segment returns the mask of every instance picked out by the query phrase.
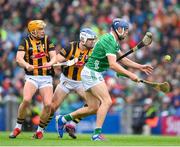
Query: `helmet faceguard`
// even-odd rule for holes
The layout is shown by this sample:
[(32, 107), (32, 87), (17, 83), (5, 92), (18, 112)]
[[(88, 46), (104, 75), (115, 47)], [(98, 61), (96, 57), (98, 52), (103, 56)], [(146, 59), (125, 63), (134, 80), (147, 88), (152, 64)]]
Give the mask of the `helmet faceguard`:
[[(115, 18), (113, 21), (112, 26), (113, 29), (117, 36), (118, 36), (119, 40), (120, 40), (124, 39), (123, 35), (125, 31), (125, 29), (128, 29), (129, 27), (128, 21), (127, 23), (125, 20), (119, 18)], [(118, 30), (120, 28), (122, 28), (122, 33), (119, 33)]]
[(36, 38), (38, 37), (37, 30), (42, 29), (44, 29), (46, 26), (45, 22), (42, 20), (33, 20), (29, 22), (28, 25), (28, 31), (30, 34)]
[(88, 39), (96, 39), (97, 37), (96, 38), (96, 33), (94, 32), (89, 28), (83, 28), (80, 32), (80, 41), (84, 42), (82, 43), (85, 44)]

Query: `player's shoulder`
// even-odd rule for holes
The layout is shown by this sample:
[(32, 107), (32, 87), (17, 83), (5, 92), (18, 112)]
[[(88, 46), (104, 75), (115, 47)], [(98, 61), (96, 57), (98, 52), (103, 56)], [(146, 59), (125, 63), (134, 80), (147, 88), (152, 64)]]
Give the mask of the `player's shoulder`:
[(63, 47), (67, 50), (71, 50), (72, 46), (74, 46), (75, 42), (74, 44), (74, 41), (70, 41), (72, 42), (69, 42)]
[(68, 43), (65, 48), (71, 50), (72, 49), (76, 49), (77, 46), (79, 46), (79, 41), (72, 41)]
[(69, 42), (69, 45), (78, 45), (79, 43), (79, 41), (73, 41)]
[(65, 57), (67, 57), (71, 51), (72, 50), (76, 49), (76, 47), (78, 43), (77, 41), (73, 41), (69, 42), (65, 45), (61, 47), (60, 52), (61, 55)]
[(112, 34), (110, 33), (106, 33), (102, 35), (102, 38), (113, 38)]
[(45, 34), (44, 38), (41, 39), (41, 41), (46, 41), (44, 42), (50, 43), (52, 40), (50, 36), (46, 35)]
[(113, 41), (114, 39), (113, 35), (109, 33), (107, 33), (103, 35), (99, 38), (102, 40), (106, 40), (107, 41), (108, 40)]
[(30, 39), (30, 35), (25, 35), (27, 36), (23, 36), (21, 41), (25, 41)]
[(21, 45), (25, 46), (26, 42), (28, 42), (30, 40), (30, 36), (28, 35), (24, 36), (23, 36), (20, 43), (20, 46), (23, 46)]
[(52, 39), (49, 35), (45, 35), (43, 39), (47, 39), (47, 40), (51, 41)]
[(26, 42), (27, 44), (29, 39), (28, 37), (30, 36), (24, 36), (21, 40), (18, 47), (18, 51), (25, 51), (26, 46)]

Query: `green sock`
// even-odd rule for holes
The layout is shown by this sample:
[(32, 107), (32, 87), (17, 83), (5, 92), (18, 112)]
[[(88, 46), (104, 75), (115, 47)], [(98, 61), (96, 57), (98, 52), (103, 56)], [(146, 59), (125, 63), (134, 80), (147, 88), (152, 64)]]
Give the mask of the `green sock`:
[(99, 134), (101, 134), (102, 130), (102, 128), (96, 128), (94, 131), (94, 135)]
[(65, 115), (64, 118), (66, 121), (70, 121), (73, 120), (72, 116), (70, 115)]

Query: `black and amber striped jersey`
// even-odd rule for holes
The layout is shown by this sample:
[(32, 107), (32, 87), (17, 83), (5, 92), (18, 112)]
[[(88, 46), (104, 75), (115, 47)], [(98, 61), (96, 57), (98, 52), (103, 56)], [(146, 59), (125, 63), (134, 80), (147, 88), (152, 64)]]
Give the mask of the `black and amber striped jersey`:
[[(45, 35), (45, 37), (39, 40), (37, 40), (33, 39), (30, 35), (23, 39), (18, 48), (18, 51), (24, 51), (25, 53), (24, 60), (30, 64), (34, 66), (41, 66), (45, 63), (50, 61), (49, 51), (51, 51), (55, 50), (55, 47), (53, 43), (52, 43), (47, 35)], [(52, 69), (43, 68), (41, 69), (35, 69), (32, 71), (30, 71), (30, 72), (25, 69), (25, 73), (28, 75), (36, 75), (34, 76), (40, 75), (44, 75), (42, 76), (49, 75), (53, 75), (54, 73), (53, 67)], [(41, 54), (41, 58), (39, 55), (39, 58), (36, 58), (37, 54), (38, 55)]]
[(70, 42), (68, 46), (67, 44), (67, 47), (63, 48), (61, 48), (60, 53), (62, 56), (66, 58), (66, 60), (72, 60), (70, 59), (78, 58), (78, 62), (74, 65), (70, 66), (62, 66), (62, 71), (64, 75), (70, 79), (78, 81), (82, 80), (81, 79), (80, 74), (82, 70), (84, 65), (87, 61), (88, 60), (88, 56), (90, 55), (92, 51), (91, 49), (87, 49), (83, 50), (79, 48), (79, 42)]

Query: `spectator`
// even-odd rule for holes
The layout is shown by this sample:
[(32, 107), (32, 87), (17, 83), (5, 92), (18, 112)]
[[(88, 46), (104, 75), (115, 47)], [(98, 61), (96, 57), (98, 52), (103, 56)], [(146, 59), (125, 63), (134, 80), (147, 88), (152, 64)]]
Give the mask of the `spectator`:
[(160, 112), (160, 116), (164, 117), (169, 116), (173, 114), (174, 114), (174, 110), (171, 105), (171, 101), (169, 97), (168, 96), (164, 96), (162, 99), (162, 104)]

